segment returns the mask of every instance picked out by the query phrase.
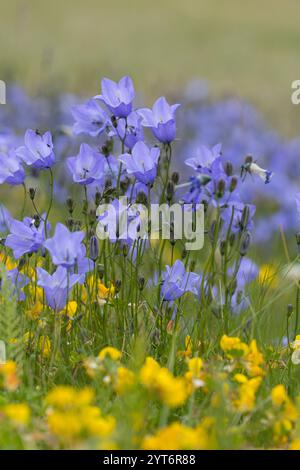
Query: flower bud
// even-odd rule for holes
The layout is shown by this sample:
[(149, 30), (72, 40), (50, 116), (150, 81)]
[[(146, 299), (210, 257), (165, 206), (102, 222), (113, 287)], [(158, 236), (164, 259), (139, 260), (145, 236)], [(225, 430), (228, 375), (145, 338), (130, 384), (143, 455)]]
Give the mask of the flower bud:
[(31, 200), (33, 201), (35, 197), (36, 191), (37, 190), (31, 187), (29, 189), (29, 195)]
[(237, 177), (233, 176), (231, 179), (230, 185), (229, 189), (231, 193), (236, 189), (238, 182), (238, 181)]
[(67, 208), (71, 216), (73, 214), (74, 208), (74, 202), (72, 198), (68, 198), (66, 201)]
[(179, 183), (179, 181), (180, 177), (178, 172), (173, 172), (171, 176), (171, 179), (174, 184), (175, 185)]
[(299, 232), (295, 235), (296, 238), (296, 242), (299, 250), (300, 248), (300, 232)]
[(251, 240), (251, 237), (250, 232), (246, 231), (242, 236), (242, 238), (240, 248), (240, 254), (241, 256), (245, 256), (249, 248)]
[(217, 194), (216, 194), (218, 198), (222, 198), (224, 194), (226, 185), (225, 181), (222, 179), (221, 178), (218, 182), (217, 187)]
[(248, 205), (246, 205), (243, 210), (240, 223), (241, 229), (242, 230), (243, 230), (247, 227), (249, 220), (250, 214), (250, 210)]
[(94, 234), (90, 239), (90, 258), (94, 261), (96, 261), (99, 255), (99, 245), (97, 237)]
[(232, 176), (233, 172), (233, 166), (231, 162), (229, 161), (227, 161), (225, 165), (225, 172), (228, 177)]

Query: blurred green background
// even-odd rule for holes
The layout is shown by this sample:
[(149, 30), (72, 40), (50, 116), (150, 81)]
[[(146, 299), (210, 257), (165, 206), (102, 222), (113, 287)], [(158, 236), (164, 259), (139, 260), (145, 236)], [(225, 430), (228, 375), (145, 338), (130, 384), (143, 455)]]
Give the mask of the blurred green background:
[(300, 120), (300, 108), (291, 104), (291, 81), (300, 78), (300, 27), (300, 3), (296, 0), (253, 0), (249, 2), (236, 0), (91, 0), (0, 0), (1, 27), (0, 32), (0, 49), (1, 79), (16, 81), (33, 93), (46, 94), (50, 91), (76, 92), (86, 96), (93, 95), (99, 92), (101, 77), (108, 76), (116, 79), (125, 74), (130, 74), (134, 79), (136, 87), (144, 96), (148, 105), (158, 95), (165, 94), (169, 96), (177, 92), (181, 92), (189, 80), (200, 78), (207, 80), (213, 97), (235, 94), (250, 101), (260, 109), (272, 125), (288, 136), (298, 135)]

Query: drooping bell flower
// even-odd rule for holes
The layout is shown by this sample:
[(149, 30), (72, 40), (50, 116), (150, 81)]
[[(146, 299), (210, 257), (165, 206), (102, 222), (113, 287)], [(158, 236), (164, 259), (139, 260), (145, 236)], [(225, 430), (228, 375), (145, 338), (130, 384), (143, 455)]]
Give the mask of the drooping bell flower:
[(167, 101), (164, 97), (160, 97), (154, 104), (152, 109), (144, 108), (137, 110), (137, 112), (142, 118), (142, 126), (151, 128), (153, 134), (160, 142), (165, 143), (171, 143), (175, 139), (176, 135), (176, 128), (175, 113), (180, 104), (169, 105)]
[(115, 117), (125, 118), (131, 113), (132, 109), (132, 104), (135, 94), (133, 83), (131, 78), (127, 76), (123, 76), (118, 83), (106, 78), (102, 79), (101, 83), (102, 93), (103, 94), (95, 96), (95, 99), (101, 100)]
[(53, 149), (52, 135), (49, 131), (42, 135), (39, 131), (30, 129), (25, 132), (24, 141), (25, 145), (20, 147), (16, 150), (16, 155), (27, 165), (32, 167), (36, 169), (44, 169), (51, 168), (55, 161), (55, 157)]

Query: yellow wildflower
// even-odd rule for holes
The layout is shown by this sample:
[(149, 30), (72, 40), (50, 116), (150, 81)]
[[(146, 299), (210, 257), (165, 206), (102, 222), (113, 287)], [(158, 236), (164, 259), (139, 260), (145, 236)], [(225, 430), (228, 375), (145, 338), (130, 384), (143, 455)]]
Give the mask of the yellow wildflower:
[[(255, 405), (256, 393), (261, 383), (262, 379), (261, 377), (254, 377), (254, 378), (243, 380), (239, 387), (238, 394), (238, 398), (234, 400), (234, 404), (238, 411), (242, 413), (248, 412), (252, 411)], [(241, 377), (238, 378), (241, 379)]]
[(116, 392), (120, 394), (122, 394), (126, 392), (134, 385), (135, 381), (135, 375), (132, 371), (122, 366), (117, 368), (117, 375), (116, 382), (114, 387)]
[(109, 358), (114, 361), (118, 361), (121, 358), (122, 354), (119, 350), (113, 347), (108, 347), (110, 346), (103, 348), (100, 352), (98, 356), (100, 360), (103, 360), (108, 357)]
[(209, 449), (209, 440), (206, 432), (203, 427), (193, 428), (182, 425), (178, 422), (175, 422), (170, 425), (157, 431), (154, 435), (145, 437), (142, 443), (142, 448), (145, 450), (182, 450)]
[(145, 363), (140, 372), (140, 379), (142, 384), (149, 390), (153, 390), (161, 401), (170, 407), (176, 407), (181, 405), (185, 402), (189, 392), (184, 378), (178, 377), (174, 377), (170, 371), (166, 368), (161, 368), (159, 364), (151, 357), (147, 357)]
[(191, 338), (188, 334), (185, 338), (185, 350), (183, 351), (178, 351), (177, 354), (179, 357), (188, 358), (192, 356), (192, 352), (193, 346)]
[(6, 362), (1, 364), (0, 365), (0, 386), (1, 388), (1, 384), (5, 389), (12, 391), (16, 390), (17, 389), (19, 384), (19, 380), (17, 376), (17, 364), (13, 361), (10, 360)]
[(29, 407), (25, 404), (19, 403), (21, 404), (12, 404), (14, 403), (6, 405), (2, 408), (2, 410), (7, 418), (13, 422), (13, 424), (20, 425), (24, 426), (27, 425), (30, 419), (30, 411)]
[(231, 359), (235, 357), (242, 357), (246, 355), (248, 353), (249, 349), (247, 345), (240, 340), (240, 338), (236, 337), (230, 337), (226, 335), (223, 335), (221, 339), (220, 346), (221, 348), (226, 354)]

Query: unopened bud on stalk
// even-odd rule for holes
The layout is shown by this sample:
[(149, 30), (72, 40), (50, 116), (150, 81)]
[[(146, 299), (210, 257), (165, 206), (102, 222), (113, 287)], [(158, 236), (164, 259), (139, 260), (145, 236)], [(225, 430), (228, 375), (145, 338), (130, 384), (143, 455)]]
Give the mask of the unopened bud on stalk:
[(225, 165), (225, 172), (228, 177), (232, 176), (233, 172), (233, 166), (231, 162), (229, 161), (227, 161)]
[(224, 194), (226, 185), (225, 181), (222, 179), (221, 178), (218, 182), (217, 187), (217, 196), (218, 198), (222, 198)]
[(73, 214), (74, 208), (74, 202), (72, 198), (68, 198), (66, 201), (67, 208), (71, 216)]
[(35, 199), (36, 189), (35, 189), (31, 187), (30, 189), (29, 187), (29, 195), (31, 200), (33, 201)]
[(94, 261), (96, 261), (99, 255), (99, 245), (97, 237), (94, 234), (90, 239), (90, 258)]
[(247, 227), (249, 220), (250, 214), (250, 210), (248, 205), (246, 205), (243, 210), (240, 223), (241, 229), (242, 230), (243, 230)]
[(245, 232), (242, 236), (242, 238), (240, 248), (240, 254), (241, 256), (245, 256), (249, 248), (251, 240), (251, 237), (250, 232)]
[(231, 178), (230, 186), (229, 189), (231, 193), (236, 189), (238, 182), (237, 176), (236, 178), (235, 176)]
[(180, 177), (178, 172), (173, 172), (171, 176), (171, 179), (174, 184), (175, 185), (179, 183), (179, 181)]

